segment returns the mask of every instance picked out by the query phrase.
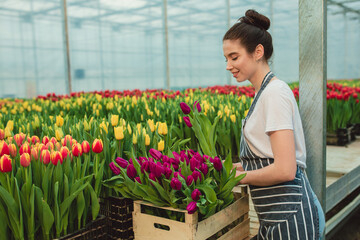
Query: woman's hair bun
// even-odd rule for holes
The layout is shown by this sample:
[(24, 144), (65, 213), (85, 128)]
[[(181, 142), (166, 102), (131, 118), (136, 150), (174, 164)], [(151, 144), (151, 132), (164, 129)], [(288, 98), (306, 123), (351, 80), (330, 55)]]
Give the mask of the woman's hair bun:
[(270, 19), (265, 16), (261, 14), (254, 10), (250, 9), (246, 11), (245, 16), (240, 18), (239, 20), (242, 22), (252, 25), (264, 30), (268, 30), (270, 26)]

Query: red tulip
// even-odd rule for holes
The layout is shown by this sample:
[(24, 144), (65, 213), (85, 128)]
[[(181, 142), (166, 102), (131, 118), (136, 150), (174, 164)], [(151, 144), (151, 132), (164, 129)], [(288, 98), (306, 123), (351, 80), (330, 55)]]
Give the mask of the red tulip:
[(62, 164), (63, 160), (61, 153), (58, 151), (53, 151), (52, 153), (51, 151), (50, 159), (52, 163), (52, 164), (56, 166), (60, 160), (60, 164)]
[(41, 153), (41, 160), (45, 165), (49, 164), (50, 160), (51, 157), (50, 152), (49, 150), (42, 150)]
[(81, 144), (77, 143), (73, 145), (72, 148), (72, 152), (73, 156), (77, 157), (82, 155), (82, 149)]
[(64, 146), (62, 148), (61, 146), (60, 152), (62, 156), (63, 159), (65, 159), (70, 156), (70, 149), (69, 151), (68, 147)]
[(101, 139), (95, 139), (92, 145), (92, 151), (95, 153), (101, 153), (103, 150), (103, 143)]
[(40, 140), (38, 136), (32, 136), (31, 139), (31, 143), (35, 145), (36, 143), (40, 143)]
[(24, 138), (25, 140), (26, 135), (22, 133), (17, 133), (19, 134), (15, 134), (14, 137), (15, 141), (17, 145), (17, 146), (21, 146), (23, 142)]
[(20, 157), (20, 164), (24, 167), (28, 167), (30, 164), (31, 158), (30, 160), (30, 155), (27, 153), (23, 153)]
[(5, 136), (5, 133), (3, 129), (0, 129), (0, 140), (3, 140)]
[(19, 150), (20, 155), (24, 154), (22, 153), (26, 153), (30, 154), (31, 152), (31, 150), (29, 144), (26, 142), (22, 144)]
[(2, 140), (1, 142), (0, 140), (0, 157), (6, 154), (7, 155), (11, 154), (10, 153), (9, 148), (6, 142)]
[(8, 145), (10, 154), (10, 155), (13, 159), (17, 154), (17, 149), (15, 144), (12, 143)]
[(50, 141), (48, 137), (46, 136), (44, 136), (42, 140), (42, 143), (45, 145)]
[(55, 137), (52, 137), (50, 140), (50, 142), (54, 145), (56, 145), (57, 141)]
[(5, 154), (6, 155), (3, 155), (0, 159), (0, 172), (11, 172), (12, 170), (12, 162), (10, 156)]
[(62, 145), (64, 146), (68, 146), (68, 144), (71, 146), (73, 142), (72, 140), (73, 140), (71, 136), (70, 135), (66, 135), (64, 138), (63, 140), (62, 138)]
[(38, 160), (38, 151), (39, 153), (38, 147), (32, 147), (31, 150), (31, 158), (34, 160)]
[(83, 153), (89, 153), (90, 149), (90, 147), (89, 142), (85, 140), (86, 141), (81, 142), (83, 143), (81, 144)]

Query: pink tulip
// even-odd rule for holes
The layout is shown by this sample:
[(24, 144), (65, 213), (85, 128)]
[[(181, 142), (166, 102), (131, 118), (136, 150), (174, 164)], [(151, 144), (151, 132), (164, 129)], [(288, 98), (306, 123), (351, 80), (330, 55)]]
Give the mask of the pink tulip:
[(188, 214), (192, 214), (196, 212), (197, 208), (197, 206), (196, 202), (192, 201), (194, 202), (191, 202), (188, 204), (186, 210), (187, 208)]
[(199, 189), (196, 189), (192, 192), (191, 197), (195, 202), (199, 200), (201, 195), (202, 195)]
[(181, 102), (180, 105), (180, 107), (184, 114), (189, 114), (191, 112), (191, 108), (184, 102)]

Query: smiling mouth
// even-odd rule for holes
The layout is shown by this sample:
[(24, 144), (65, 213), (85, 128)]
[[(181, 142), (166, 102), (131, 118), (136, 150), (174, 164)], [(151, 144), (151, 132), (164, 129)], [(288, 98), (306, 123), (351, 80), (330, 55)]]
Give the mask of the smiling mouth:
[(232, 73), (234, 78), (236, 78), (237, 77), (239, 72), (234, 72), (236, 73)]

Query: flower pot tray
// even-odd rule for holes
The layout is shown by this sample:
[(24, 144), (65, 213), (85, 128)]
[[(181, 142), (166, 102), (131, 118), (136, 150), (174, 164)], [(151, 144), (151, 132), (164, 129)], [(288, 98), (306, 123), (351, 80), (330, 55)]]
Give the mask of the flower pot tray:
[(133, 210), (133, 201), (132, 199), (116, 197), (108, 197), (100, 199), (100, 213), (106, 217), (107, 227), (106, 231), (108, 240), (114, 239), (121, 240), (129, 240), (134, 239), (132, 214)]
[[(249, 209), (249, 199), (246, 188), (246, 187), (236, 187), (234, 191), (235, 202), (219, 212), (199, 222), (198, 219), (198, 211), (193, 214), (188, 214), (186, 210), (176, 209), (169, 207), (158, 207), (149, 203), (141, 201), (134, 201), (134, 207), (133, 218), (135, 239), (138, 240), (200, 240), (210, 239), (227, 240), (241, 240), (246, 238), (249, 236), (250, 226), (250, 220), (248, 215)], [(149, 206), (166, 210), (183, 213), (185, 216), (185, 222), (182, 222), (144, 213), (140, 210), (145, 206)], [(157, 228), (160, 225), (163, 229)]]
[(79, 240), (96, 239), (100, 240), (107, 239), (106, 236), (106, 220), (105, 216), (99, 214), (98, 218), (93, 221), (89, 223), (83, 228), (73, 233), (71, 233), (65, 236), (63, 236), (54, 240)]

